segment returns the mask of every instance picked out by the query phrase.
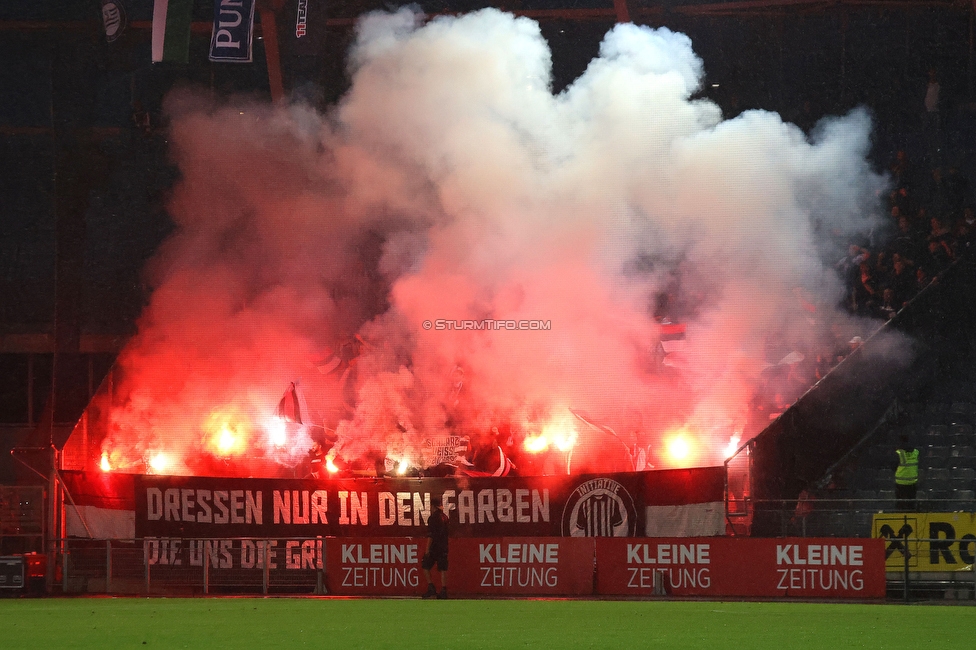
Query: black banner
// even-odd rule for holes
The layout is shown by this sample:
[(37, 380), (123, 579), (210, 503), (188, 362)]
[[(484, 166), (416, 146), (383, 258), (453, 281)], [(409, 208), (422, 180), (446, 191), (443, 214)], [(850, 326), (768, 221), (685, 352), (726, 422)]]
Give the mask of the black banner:
[(286, 0), (282, 18), (282, 26), (279, 32), (282, 36), (282, 41), (286, 54), (297, 57), (317, 57), (322, 55), (326, 36), (327, 22), (326, 4), (325, 0)]
[[(594, 476), (454, 478), (389, 478), (379, 479), (301, 480), (139, 476), (135, 483), (136, 537), (203, 538), (272, 538), (425, 536), (432, 495), (441, 496), (455, 537), (522, 536), (626, 537), (644, 535), (647, 504), (659, 503), (661, 494), (667, 494), (669, 472), (637, 472)], [(682, 470), (681, 475), (700, 472), (704, 480), (668, 501), (676, 505), (719, 499), (722, 495), (703, 495), (702, 487), (716, 484), (709, 478), (719, 467), (700, 470)]]
[(286, 82), (291, 90), (308, 99), (314, 98), (317, 94), (314, 88), (321, 82), (323, 63), (326, 57), (327, 7), (326, 0), (286, 0), (278, 26), (281, 46), (281, 55)]

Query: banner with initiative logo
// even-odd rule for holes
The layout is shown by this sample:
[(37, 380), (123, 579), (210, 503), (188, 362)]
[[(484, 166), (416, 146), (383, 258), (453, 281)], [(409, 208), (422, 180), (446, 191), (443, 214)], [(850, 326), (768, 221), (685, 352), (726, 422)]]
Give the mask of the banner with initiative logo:
[(574, 476), (338, 479), (257, 479), (116, 474), (109, 472), (62, 472), (68, 496), (66, 510), (69, 536), (124, 539), (139, 537), (175, 538), (184, 537), (211, 538), (249, 537), (264, 538), (297, 538), (321, 536), (372, 537), (425, 535), (432, 495), (440, 495), (451, 522), (452, 535), (462, 537), (550, 536), (581, 537), (704, 536), (724, 534), (724, 471), (722, 467)]

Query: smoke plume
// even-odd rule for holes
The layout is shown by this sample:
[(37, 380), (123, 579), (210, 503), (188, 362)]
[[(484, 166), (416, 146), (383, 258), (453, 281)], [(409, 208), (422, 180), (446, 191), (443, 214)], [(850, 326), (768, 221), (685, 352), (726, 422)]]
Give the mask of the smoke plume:
[[(731, 437), (754, 435), (769, 419), (755, 404), (790, 386), (768, 384), (769, 367), (793, 352), (794, 369), (865, 328), (837, 310), (841, 288), (832, 265), (846, 239), (872, 228), (884, 180), (867, 163), (871, 123), (864, 110), (825, 120), (809, 135), (770, 112), (752, 110), (725, 120), (718, 105), (697, 96), (705, 72), (687, 36), (667, 30), (620, 24), (605, 35), (598, 57), (559, 95), (551, 90), (551, 53), (535, 22), (491, 9), (429, 21), (407, 9), (362, 17), (350, 58), (351, 88), (325, 116), (302, 104), (275, 106), (239, 101), (216, 104), (186, 91), (169, 97), (172, 155), (181, 172), (168, 207), (177, 228), (147, 270), (153, 292), (136, 336), (122, 355), (105, 451), (118, 468), (168, 453), (167, 471), (256, 473), (297, 463), (313, 438), (335, 441), (334, 454), (350, 463), (392, 459), (423, 467), (436, 461), (437, 441), (462, 436), (481, 441), (494, 427), (510, 450), (554, 429), (573, 429), (577, 447), (547, 466), (529, 454), (515, 460), (521, 472), (625, 469), (641, 449), (657, 467), (670, 464), (663, 451), (670, 436), (685, 435), (694, 444), (685, 464), (719, 464)], [(274, 409), (291, 381), (298, 381), (309, 410), (302, 423), (287, 423), (287, 444), (275, 437)], [(668, 354), (660, 339), (668, 321), (684, 325), (682, 349)]]

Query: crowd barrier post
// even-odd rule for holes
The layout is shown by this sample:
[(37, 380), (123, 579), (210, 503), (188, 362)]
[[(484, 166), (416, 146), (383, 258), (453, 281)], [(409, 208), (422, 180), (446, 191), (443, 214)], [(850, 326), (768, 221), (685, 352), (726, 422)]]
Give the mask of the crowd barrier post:
[(106, 564), (105, 591), (107, 593), (112, 593), (112, 553), (111, 540), (106, 539), (106, 553), (105, 560)]
[(267, 596), (269, 592), (270, 572), (270, 545), (269, 540), (263, 540), (263, 559), (264, 557), (262, 576), (262, 593)]
[(327, 591), (325, 587), (324, 570), (324, 560), (322, 563), (322, 567), (319, 567), (316, 572), (316, 576), (317, 580), (315, 594), (318, 595), (326, 595)]
[(208, 596), (209, 593), (209, 558), (210, 542), (201, 540), (201, 545), (203, 548), (203, 593)]
[(653, 585), (652, 594), (655, 596), (667, 596), (666, 575), (664, 569), (655, 569), (653, 575)]
[(62, 570), (62, 594), (68, 594), (69, 576), (69, 549), (67, 541), (65, 539), (63, 546), (61, 562)]
[(149, 595), (151, 591), (151, 576), (148, 540), (143, 539), (144, 553), (144, 562), (145, 584), (145, 589), (146, 595)]
[(903, 591), (904, 601), (907, 605), (910, 601), (910, 591), (909, 587), (910, 575), (910, 558), (911, 554), (909, 548), (909, 539), (908, 518), (906, 514), (904, 520), (905, 524), (902, 529), (904, 532), (904, 551), (903, 555), (904, 559), (904, 572)]

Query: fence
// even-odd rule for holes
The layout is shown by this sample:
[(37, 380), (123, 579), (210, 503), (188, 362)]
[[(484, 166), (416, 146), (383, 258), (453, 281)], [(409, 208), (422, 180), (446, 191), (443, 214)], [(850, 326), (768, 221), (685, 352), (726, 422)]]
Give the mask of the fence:
[[(236, 538), (232, 540), (158, 539), (134, 540), (64, 540), (64, 552), (61, 559), (59, 582), (62, 593), (177, 594), (246, 593), (291, 593), (324, 594), (322, 538), (266, 540)], [(305, 565), (294, 565), (295, 549), (301, 562), (301, 550), (305, 550)], [(230, 556), (232, 547), (237, 561), (233, 562)], [(310, 548), (313, 562), (307, 562)]]
[(32, 550), (40, 546), (45, 534), (44, 517), (45, 509), (43, 487), (0, 486), (0, 554)]

